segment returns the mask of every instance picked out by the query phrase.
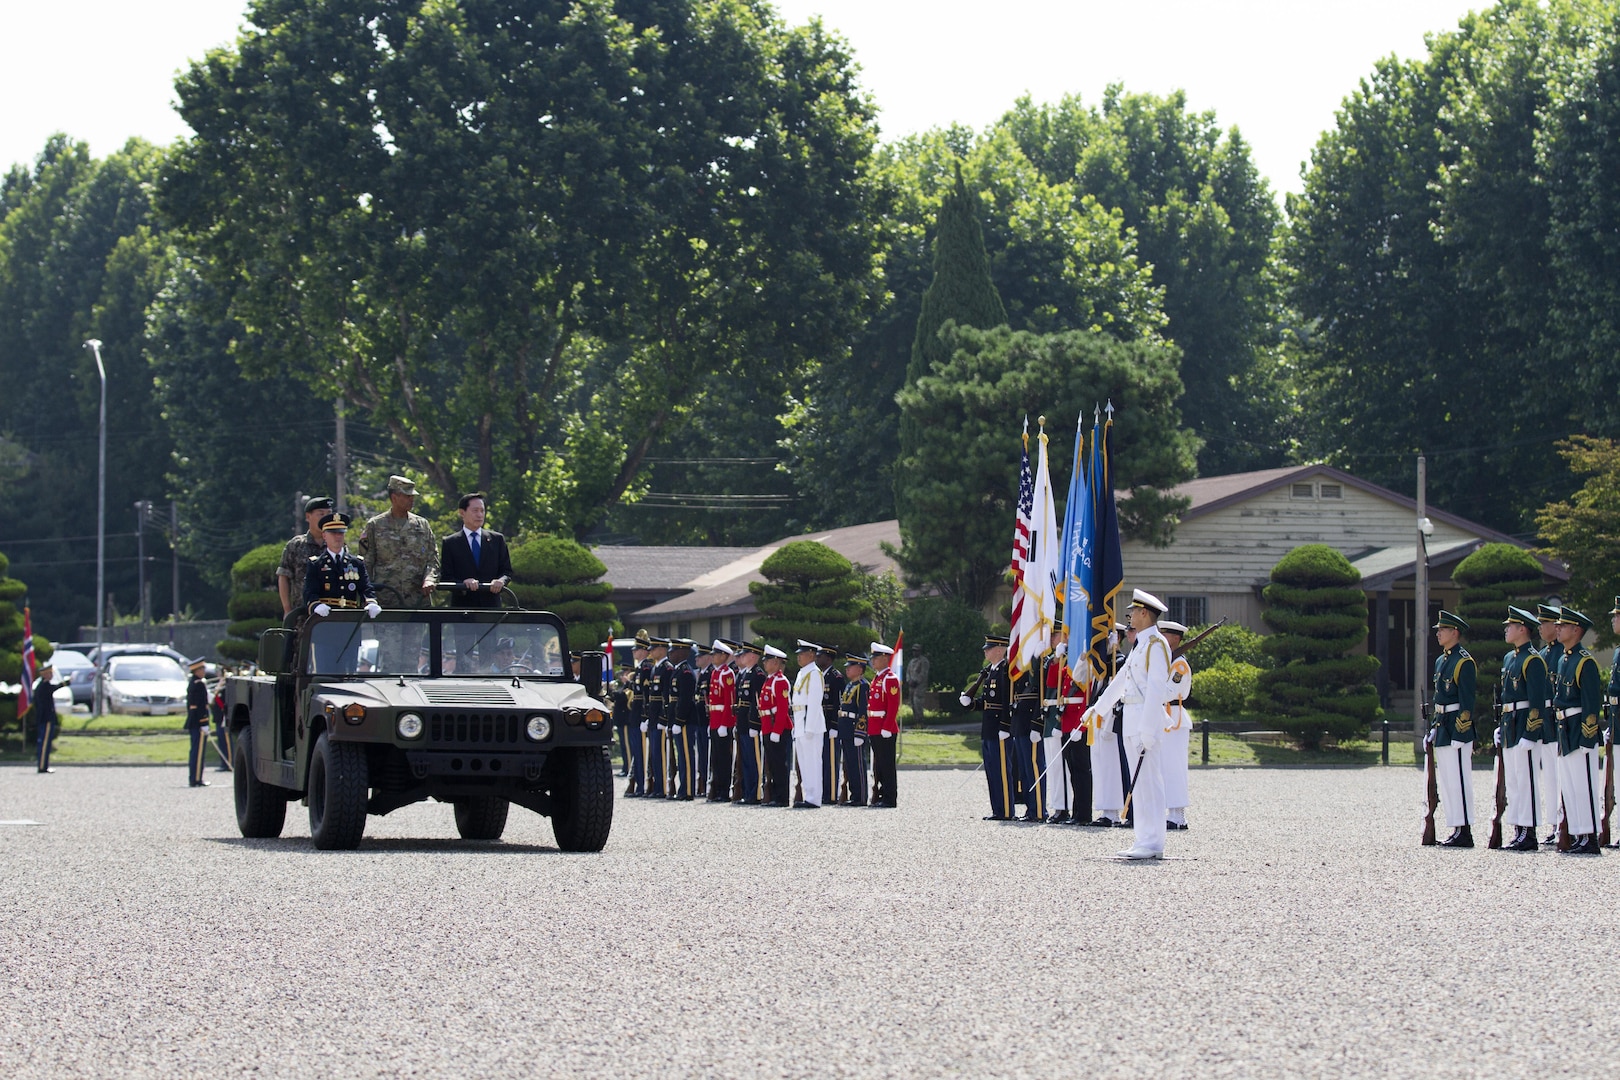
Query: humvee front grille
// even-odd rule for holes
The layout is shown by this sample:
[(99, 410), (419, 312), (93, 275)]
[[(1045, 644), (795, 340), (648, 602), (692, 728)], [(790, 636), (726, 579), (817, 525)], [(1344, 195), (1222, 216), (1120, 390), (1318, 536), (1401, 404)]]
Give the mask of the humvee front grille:
[(494, 745), (517, 745), (523, 740), (523, 725), (519, 716), (510, 714), (431, 713), (427, 719), (427, 741), (429, 746), (448, 747), (484, 747)]
[(468, 706), (515, 705), (515, 699), (507, 686), (482, 682), (471, 682), (457, 683), (442, 681), (434, 681), (419, 685), (419, 689), (427, 703), (433, 705)]

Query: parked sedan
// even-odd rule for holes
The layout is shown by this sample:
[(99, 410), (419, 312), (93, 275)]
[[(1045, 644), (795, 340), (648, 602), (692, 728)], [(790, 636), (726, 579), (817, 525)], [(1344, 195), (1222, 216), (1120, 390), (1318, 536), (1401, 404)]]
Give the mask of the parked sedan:
[(151, 654), (110, 657), (105, 681), (109, 710), (115, 713), (160, 715), (185, 712), (188, 675), (178, 662), (166, 656)]
[(54, 666), (57, 680), (68, 682), (71, 693), (71, 704), (90, 704), (93, 698), (95, 666), (83, 652), (59, 647), (53, 652), (50, 662)]

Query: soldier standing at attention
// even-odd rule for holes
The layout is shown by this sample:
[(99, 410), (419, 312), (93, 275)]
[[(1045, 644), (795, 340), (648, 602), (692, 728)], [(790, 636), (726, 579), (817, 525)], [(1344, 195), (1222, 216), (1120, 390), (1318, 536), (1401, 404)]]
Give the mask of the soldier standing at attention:
[(1529, 730), (1530, 751), (1540, 802), (1540, 820), (1550, 829), (1542, 841), (1543, 846), (1555, 846), (1557, 842), (1557, 823), (1561, 815), (1558, 757), (1558, 736), (1552, 698), (1563, 647), (1558, 638), (1559, 606), (1537, 605), (1537, 615), (1541, 645), (1537, 650), (1545, 666), (1547, 691), (1542, 713), (1544, 719), (1539, 731)]
[(851, 653), (845, 655), (844, 676), (833, 732), (839, 744), (839, 755), (842, 761), (842, 777), (846, 794), (844, 805), (865, 806), (868, 802), (865, 750), (869, 693), (865, 673), (867, 662), (866, 657)]
[(1186, 809), (1188, 802), (1190, 723), (1183, 703), (1191, 688), (1192, 669), (1186, 657), (1175, 655), (1187, 631), (1183, 623), (1160, 619), (1158, 626), (1172, 650), (1171, 677), (1174, 698), (1166, 705), (1167, 714), (1163, 771), (1167, 812), (1167, 829), (1187, 830)]
[(1600, 715), (1603, 690), (1598, 663), (1581, 640), (1593, 624), (1589, 616), (1566, 606), (1560, 610), (1559, 635), (1564, 651), (1558, 671), (1554, 699), (1560, 751), (1560, 788), (1565, 820), (1574, 842), (1569, 854), (1602, 854), (1597, 841), (1597, 829), (1602, 799), (1602, 781), (1598, 774), (1598, 746), (1601, 740)]
[(1031, 669), (1020, 673), (1013, 683), (1009, 751), (1016, 759), (1016, 780), (1017, 790), (1014, 801), (1023, 801), (1025, 814), (1017, 819), (1025, 823), (1043, 823), (1046, 815), (1044, 792), (1044, 758), (1040, 709), (1044, 677), (1043, 658), (1037, 658)]
[(628, 683), (628, 670), (619, 669), (613, 662), (614, 655), (611, 643), (607, 643), (604, 648), (609, 658), (611, 677), (608, 691), (612, 708), (612, 722), (618, 741), (621, 758), (621, 768), (618, 774), (619, 778), (628, 778), (630, 774), (631, 751), (630, 746), (630, 713)]
[(698, 677), (692, 654), (695, 642), (677, 638), (672, 644), (669, 699), (666, 703), (666, 715), (668, 719), (673, 762), (670, 768), (671, 798), (687, 801), (694, 799), (694, 731), (698, 714), (697, 703), (697, 687)]
[(187, 712), (184, 726), (189, 735), (190, 745), (188, 760), (188, 786), (193, 787), (210, 786), (203, 777), (206, 758), (207, 735), (209, 722), (208, 693), (204, 679), (205, 661), (199, 657), (188, 664), (189, 676), (187, 692)]
[(665, 754), (667, 739), (665, 708), (669, 692), (666, 675), (672, 674), (673, 668), (667, 657), (669, 640), (653, 636), (649, 641), (648, 665), (642, 687), (645, 697), (642, 731), (646, 739), (644, 754), (646, 765), (644, 796), (651, 798), (666, 797), (666, 772), (667, 760)]
[(1534, 614), (1510, 605), (1504, 625), (1504, 638), (1511, 648), (1502, 659), (1501, 674), (1502, 715), (1498, 738), (1503, 754), (1503, 769), (1508, 803), (1504, 818), (1516, 828), (1513, 840), (1504, 847), (1508, 850), (1533, 851), (1538, 849), (1537, 831), (1542, 822), (1538, 815), (1539, 779), (1532, 756), (1532, 746), (1539, 745), (1540, 734), (1553, 728), (1545, 706), (1550, 694), (1545, 661), (1532, 646), (1530, 628), (1537, 620)]
[[(871, 745), (873, 760), (873, 777), (872, 806), (880, 808), (895, 808), (897, 804), (897, 756), (902, 688), (900, 677), (893, 671), (893, 649), (878, 641), (870, 644), (872, 652), (872, 664), (876, 672), (867, 693), (865, 730)], [(858, 761), (863, 773), (865, 761)]]
[[(1090, 725), (1089, 753), (1096, 815), (1091, 824), (1101, 827), (1111, 827), (1122, 824), (1126, 794), (1130, 779), (1123, 741), (1123, 706), (1104, 715), (1097, 715)], [(1135, 628), (1120, 627), (1109, 638), (1110, 653), (1115, 657), (1114, 671), (1120, 671), (1126, 662), (1136, 634)], [(1099, 692), (1106, 693), (1106, 686)]]
[(645, 794), (647, 735), (648, 726), (646, 712), (651, 663), (649, 659), (650, 636), (646, 630), (639, 630), (635, 636), (632, 651), (632, 664), (625, 677), (630, 720), (630, 780), (625, 792), (625, 797), (640, 797)]
[(48, 662), (39, 668), (32, 692), (31, 701), (35, 719), (36, 736), (38, 746), (37, 773), (54, 773), (54, 769), (50, 764), (51, 747), (58, 725), (54, 692), (60, 684), (53, 683), (55, 671), (53, 665)]
[(321, 519), (333, 510), (333, 500), (328, 497), (310, 497), (304, 501), (304, 515), (308, 529), (286, 542), (276, 573), (278, 591), (287, 625), (297, 625), (307, 613), (302, 601), (304, 577), (311, 559), (319, 556), (326, 549), (320, 526)]
[(741, 644), (738, 651), (735, 698), (736, 742), (735, 750), (739, 764), (739, 788), (732, 801), (748, 805), (759, 805), (763, 800), (763, 777), (762, 718), (759, 706), (767, 677), (760, 665), (762, 649), (759, 645)]
[(1473, 659), (1460, 644), (1462, 632), (1468, 629), (1468, 623), (1458, 615), (1442, 610), (1434, 627), (1441, 652), (1435, 660), (1432, 691), (1433, 713), (1431, 736), (1435, 750), (1437, 784), (1446, 820), (1454, 830), (1440, 846), (1473, 848), (1471, 825), (1474, 808), (1471, 777), (1471, 760), (1475, 738), (1475, 689), (1477, 673)]
[[(1620, 721), (1620, 647), (1616, 647), (1611, 660), (1611, 670), (1604, 698), (1604, 709), (1606, 721), (1605, 731), (1607, 746), (1606, 753), (1613, 754), (1616, 749), (1616, 728)], [(1620, 596), (1615, 596), (1615, 608), (1610, 611), (1611, 627), (1616, 634), (1620, 636)], [(1606, 845), (1610, 848), (1620, 847), (1620, 841)]]
[(814, 662), (820, 647), (802, 639), (798, 641), (797, 658), (800, 668), (792, 691), (794, 757), (802, 778), (804, 808), (818, 808), (822, 800), (822, 757), (826, 742), (826, 724), (823, 709), (825, 694), (821, 669)]
[(714, 648), (693, 641), (694, 663), (696, 667), (696, 688), (691, 704), (689, 731), (692, 742), (694, 763), (690, 791), (693, 798), (700, 792), (705, 792), (710, 772), (710, 729), (707, 706), (710, 682), (713, 676), (717, 653)]
[(1007, 747), (1011, 734), (1009, 711), (1010, 689), (1006, 668), (1007, 636), (986, 636), (982, 649), (986, 663), (977, 680), (975, 694), (964, 692), (960, 699), (963, 705), (984, 714), (981, 723), (981, 750), (988, 787), (991, 812), (983, 820), (1000, 821), (1011, 818), (1012, 795), (1017, 766)]
[(392, 475), (386, 483), (390, 509), (368, 519), (362, 529), (357, 544), (357, 552), (366, 562), (369, 575), (381, 601), (389, 607), (409, 609), (425, 608), (438, 580), (440, 564), (440, 546), (428, 521), (412, 512), (417, 495), (415, 483), (406, 476)]
[(789, 754), (793, 732), (793, 690), (782, 670), (786, 655), (783, 651), (768, 645), (762, 650), (766, 679), (759, 693), (758, 704), (761, 732), (766, 741), (764, 745), (766, 771), (765, 785), (769, 804), (785, 808), (790, 805), (791, 773)]
[(821, 673), (823, 685), (823, 698), (821, 710), (826, 726), (820, 751), (823, 801), (836, 803), (841, 770), (840, 763), (840, 747), (836, 722), (845, 676), (833, 665), (839, 657), (839, 651), (822, 645), (817, 651), (815, 662)]
[(734, 757), (732, 749), (737, 721), (735, 713), (737, 677), (732, 663), (735, 653), (733, 646), (717, 639), (712, 646), (714, 661), (709, 670), (706, 705), (710, 735), (710, 773), (707, 800), (711, 802), (729, 802)]
[(1088, 696), (1083, 685), (1076, 685), (1061, 648), (1056, 651), (1059, 660), (1054, 666), (1059, 669), (1056, 682), (1061, 748), (1060, 784), (1065, 786), (1069, 825), (1088, 826), (1092, 824), (1092, 782), (1090, 749), (1086, 741), (1084, 720)]

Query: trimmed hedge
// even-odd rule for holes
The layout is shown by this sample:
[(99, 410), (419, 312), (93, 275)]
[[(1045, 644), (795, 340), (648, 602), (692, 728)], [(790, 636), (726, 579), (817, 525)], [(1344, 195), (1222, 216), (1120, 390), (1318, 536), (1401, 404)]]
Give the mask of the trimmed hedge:
[(606, 571), (605, 565), (587, 548), (569, 538), (552, 536), (537, 536), (515, 545), (511, 552), (514, 596), (524, 607), (549, 611), (561, 617), (567, 625), (571, 648), (579, 650), (596, 648), (604, 641), (623, 632), (615, 607), (610, 601), (612, 584), (598, 580)]
[(1264, 650), (1279, 666), (1259, 674), (1254, 698), (1256, 707), (1272, 715), (1279, 728), (1296, 736), (1307, 748), (1319, 747), (1324, 734), (1339, 738), (1360, 734), (1379, 714), (1378, 697), (1370, 681), (1379, 663), (1375, 657), (1346, 655), (1366, 639), (1366, 596), (1356, 587), (1361, 577), (1341, 552), (1327, 545), (1313, 544), (1297, 547), (1276, 564), (1263, 594), (1262, 619), (1277, 632), (1264, 641)]
[[(1224, 662), (1241, 663), (1260, 669), (1269, 667), (1271, 662), (1264, 650), (1265, 637), (1239, 624), (1229, 624), (1219, 628), (1197, 646), (1188, 652), (1187, 656), (1196, 676), (1199, 671), (1211, 669)], [(1199, 628), (1191, 628), (1187, 636), (1189, 640), (1199, 632)]]
[[(1509, 649), (1502, 637), (1501, 625), (1510, 604), (1535, 610), (1536, 601), (1545, 593), (1541, 565), (1530, 552), (1508, 543), (1489, 543), (1460, 561), (1452, 573), (1453, 580), (1464, 586), (1458, 613), (1471, 624), (1471, 630), (1464, 635), (1464, 646), (1474, 658), (1477, 672), (1476, 693), (1476, 716), (1494, 716), (1493, 705), (1500, 676), (1501, 660)], [(1488, 749), (1491, 740), (1481, 739), (1476, 744), (1481, 751)], [(1536, 631), (1532, 627), (1532, 640), (1536, 641)]]
[(1232, 715), (1239, 714), (1256, 691), (1262, 669), (1255, 665), (1223, 658), (1220, 662), (1207, 669), (1194, 669), (1191, 693), (1188, 700), (1189, 707), (1212, 713)]
[(949, 701), (954, 704), (956, 696), (981, 669), (983, 640), (990, 628), (980, 611), (958, 600), (940, 597), (924, 597), (907, 604), (904, 623), (907, 652), (913, 656), (925, 656), (930, 660), (929, 672), (931, 689), (949, 692)]
[(859, 597), (862, 582), (848, 559), (827, 546), (813, 541), (794, 541), (773, 552), (760, 566), (766, 581), (749, 583), (760, 616), (754, 620), (754, 631), (791, 654), (796, 640), (801, 638), (842, 650), (863, 650), (871, 639), (871, 631), (857, 624), (859, 619), (871, 613), (870, 605)]
[(258, 639), (265, 629), (281, 623), (281, 605), (275, 577), (286, 541), (280, 541), (253, 548), (238, 559), (231, 569), (232, 594), (228, 602), (228, 613), (233, 621), (227, 627), (228, 636), (216, 643), (216, 650), (221, 656), (241, 662), (256, 662), (258, 655)]

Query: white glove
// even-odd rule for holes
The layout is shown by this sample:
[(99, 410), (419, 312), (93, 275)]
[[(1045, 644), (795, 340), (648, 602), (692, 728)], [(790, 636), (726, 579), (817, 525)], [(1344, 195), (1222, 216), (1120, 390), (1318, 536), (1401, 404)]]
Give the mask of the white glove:
[(1039, 744), (1042, 738), (1041, 732), (1032, 730), (1029, 734), (1031, 744)]
[(382, 609), (374, 599), (373, 601), (368, 602), (365, 609), (369, 618), (375, 619), (380, 613)]
[(959, 696), (960, 704), (965, 707), (969, 707), (972, 705), (973, 699), (970, 695), (964, 693)]
[(678, 724), (672, 724), (670, 728), (671, 733), (678, 735), (682, 733), (682, 725)]
[(998, 737), (1000, 741), (1007, 741), (1010, 737), (1010, 733), (1006, 731), (998, 731)]
[(770, 734), (770, 741), (774, 743), (779, 743), (781, 740), (781, 734), (774, 732)]
[[(882, 738), (888, 739), (894, 737), (894, 732), (886, 730), (880, 733)], [(1005, 737), (1005, 732), (1002, 736)]]
[(314, 606), (313, 611), (316, 615), (323, 618), (329, 615), (331, 611), (331, 607), (324, 603), (319, 603)]
[(639, 731), (644, 734), (649, 732), (649, 724), (646, 720), (639, 724)]
[(728, 728), (724, 726), (721, 726), (716, 729), (717, 736), (723, 738), (728, 735)]
[(864, 746), (865, 740), (864, 738), (856, 737), (854, 741), (855, 746), (859, 747)]

